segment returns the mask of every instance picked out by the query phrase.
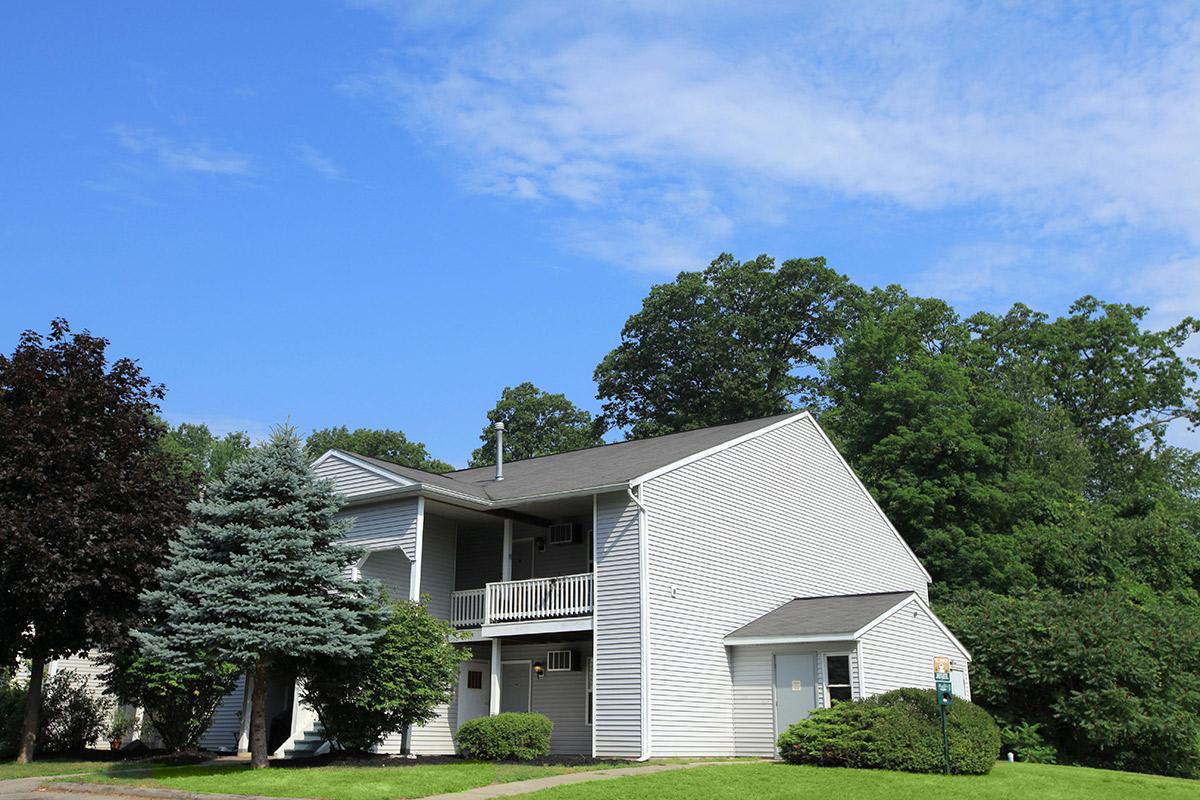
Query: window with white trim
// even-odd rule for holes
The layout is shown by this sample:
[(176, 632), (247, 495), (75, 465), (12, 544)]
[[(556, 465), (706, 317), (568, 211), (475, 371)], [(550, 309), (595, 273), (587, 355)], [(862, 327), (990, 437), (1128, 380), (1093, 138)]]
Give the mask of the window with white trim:
[(585, 716), (586, 724), (590, 726), (593, 722), (593, 660), (590, 656), (585, 659), (585, 700), (586, 704), (585, 709)]
[(851, 681), (850, 659), (849, 654), (826, 654), (824, 663), (825, 671), (825, 700), (826, 706), (831, 706), (835, 703), (852, 700), (853, 695)]

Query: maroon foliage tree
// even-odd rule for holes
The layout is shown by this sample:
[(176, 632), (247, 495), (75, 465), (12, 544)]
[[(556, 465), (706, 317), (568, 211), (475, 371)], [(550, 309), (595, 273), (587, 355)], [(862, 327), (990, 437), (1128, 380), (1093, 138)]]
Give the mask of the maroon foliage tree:
[(32, 671), (17, 761), (24, 763), (33, 758), (44, 668), (49, 660), (89, 649), (111, 639), (135, 614), (140, 593), (153, 581), (176, 529), (186, 520), (186, 504), (196, 483), (160, 445), (161, 427), (154, 417), (164, 387), (151, 384), (133, 360), (121, 359), (109, 364), (106, 358), (107, 341), (84, 332), (72, 334), (66, 320), (53, 320), (48, 337), (26, 330), (12, 356), (0, 355), (0, 621), (0, 657), (30, 659)]

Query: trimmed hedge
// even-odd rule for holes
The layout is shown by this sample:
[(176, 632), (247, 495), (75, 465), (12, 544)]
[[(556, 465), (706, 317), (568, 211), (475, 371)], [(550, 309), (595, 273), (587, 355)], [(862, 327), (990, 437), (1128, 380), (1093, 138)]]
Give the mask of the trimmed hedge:
[(458, 730), (456, 741), (461, 754), (467, 758), (487, 760), (529, 760), (549, 755), (553, 722), (543, 714), (506, 712), (495, 716), (475, 718), (464, 723)]
[[(810, 717), (793, 725), (778, 738), (782, 758), (792, 763), (826, 766), (887, 769), (914, 772), (941, 772), (943, 764), (940, 712), (934, 690), (899, 689), (859, 701), (839, 703), (831, 708), (814, 710)], [(983, 774), (989, 772), (999, 755), (1001, 733), (990, 715), (980, 707), (957, 697), (949, 708), (948, 723), (952, 772), (956, 774)]]

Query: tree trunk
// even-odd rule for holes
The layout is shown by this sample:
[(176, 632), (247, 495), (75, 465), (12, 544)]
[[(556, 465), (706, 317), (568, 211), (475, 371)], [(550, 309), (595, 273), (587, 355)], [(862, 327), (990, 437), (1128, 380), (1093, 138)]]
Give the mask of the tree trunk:
[(33, 760), (37, 739), (41, 706), (43, 680), (46, 667), (46, 660), (44, 656), (35, 654), (32, 658), (31, 671), (16, 763), (27, 764)]
[(260, 658), (256, 663), (253, 681), (251, 700), (250, 748), (252, 769), (267, 768), (269, 764), (267, 733), (266, 706), (268, 671), (268, 665), (265, 659)]

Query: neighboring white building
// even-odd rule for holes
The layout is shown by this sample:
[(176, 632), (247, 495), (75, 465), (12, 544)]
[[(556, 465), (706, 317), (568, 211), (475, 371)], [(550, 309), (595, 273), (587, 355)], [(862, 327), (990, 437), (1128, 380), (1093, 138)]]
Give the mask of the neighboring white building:
[[(457, 694), (435, 722), (411, 730), (411, 749), (418, 754), (452, 753), (454, 732), (465, 719), (503, 711), (537, 711), (554, 720), (553, 752), (609, 757), (772, 756), (776, 734), (817, 706), (909, 686), (933, 688), (932, 658), (951, 657), (957, 693), (969, 697), (968, 654), (927, 605), (930, 577), (810, 414), (804, 412), (506, 463), (501, 481), (492, 466), (437, 475), (333, 449), (312, 465), (347, 499), (345, 514), (355, 520), (347, 539), (367, 552), (356, 573), (380, 581), (392, 597), (426, 598), (430, 609), (470, 635)], [(298, 704), (290, 681), (272, 681), (270, 708), (278, 754), (312, 753), (321, 741), (311, 712)], [(214, 750), (246, 748), (244, 685), (224, 702), (203, 743)], [(399, 751), (399, 735), (383, 749)]]

